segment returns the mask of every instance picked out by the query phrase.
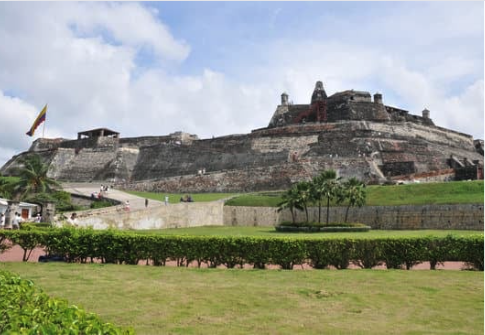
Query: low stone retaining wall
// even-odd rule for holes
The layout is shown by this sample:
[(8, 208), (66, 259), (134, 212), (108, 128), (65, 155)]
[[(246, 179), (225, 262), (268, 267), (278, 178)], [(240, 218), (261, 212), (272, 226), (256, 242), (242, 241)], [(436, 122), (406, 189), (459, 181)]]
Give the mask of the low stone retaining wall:
[(83, 211), (77, 212), (78, 216), (77, 223), (79, 227), (92, 227), (95, 229), (105, 229), (109, 228), (126, 229), (152, 229), (175, 228), (190, 227), (210, 225), (223, 225), (223, 202), (213, 202), (211, 203), (185, 203), (155, 206), (144, 209), (126, 211), (122, 205), (87, 211)]
[[(413, 206), (368, 206), (360, 208), (353, 208), (349, 210), (348, 222), (359, 222), (370, 226), (374, 229), (439, 229), (484, 230), (484, 204), (460, 204), (458, 205), (435, 205)], [(225, 206), (224, 211), (224, 225), (237, 226), (274, 226), (279, 223), (292, 220), (289, 210), (278, 212), (276, 208), (258, 207), (245, 207)], [(344, 222), (346, 207), (330, 207), (330, 222)], [(309, 208), (309, 221), (318, 221), (318, 208)], [(301, 222), (305, 220), (305, 213), (300, 210), (297, 214), (297, 221)], [(326, 208), (322, 206), (321, 221), (326, 222)]]

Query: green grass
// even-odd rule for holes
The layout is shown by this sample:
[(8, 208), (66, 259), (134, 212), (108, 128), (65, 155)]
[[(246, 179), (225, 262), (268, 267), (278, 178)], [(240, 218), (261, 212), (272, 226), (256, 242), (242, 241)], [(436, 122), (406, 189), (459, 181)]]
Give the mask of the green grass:
[[(131, 191), (127, 191), (127, 193), (135, 195), (141, 197), (149, 199), (161, 201), (165, 201), (165, 196), (168, 195), (169, 197), (169, 203), (175, 204), (180, 202), (180, 198), (189, 194), (187, 193), (182, 194), (168, 193), (159, 193), (145, 192)], [(228, 198), (237, 195), (236, 193), (206, 193), (194, 194), (190, 194), (194, 202), (206, 202), (215, 201)]]
[(19, 177), (11, 176), (0, 176), (0, 181), (3, 181), (7, 183), (13, 183), (19, 181), (20, 179)]
[(230, 236), (252, 236), (271, 237), (320, 238), (369, 238), (398, 236), (407, 237), (432, 236), (442, 237), (450, 234), (457, 235), (466, 235), (483, 234), (483, 231), (463, 230), (373, 230), (366, 232), (325, 233), (284, 233), (276, 232), (273, 227), (215, 226), (204, 226), (200, 227), (153, 230), (137, 230), (136, 233), (141, 234), (185, 235)]
[(388, 206), (395, 205), (415, 205), (438, 204), (480, 203), (484, 203), (484, 181), (459, 181), (457, 182), (438, 183), (416, 184), (385, 186), (370, 186), (369, 189), (367, 205), (374, 206), (384, 205)]
[[(372, 206), (416, 205), (439, 204), (484, 203), (484, 181), (461, 181), (459, 182), (435, 183), (429, 183), (387, 186), (367, 186), (367, 197), (366, 206)], [(226, 205), (233, 206), (276, 207), (282, 198), (276, 194), (244, 194), (226, 202)]]
[(30, 279), (51, 296), (67, 299), (70, 304), (75, 304), (90, 312), (95, 312), (105, 321), (124, 327), (133, 326), (137, 334), (377, 334), (483, 334), (484, 322), (484, 283), (483, 272), (463, 271), (344, 270), (307, 270), (303, 271), (198, 269), (188, 268), (90, 264), (38, 263), (0, 263), (0, 267)]

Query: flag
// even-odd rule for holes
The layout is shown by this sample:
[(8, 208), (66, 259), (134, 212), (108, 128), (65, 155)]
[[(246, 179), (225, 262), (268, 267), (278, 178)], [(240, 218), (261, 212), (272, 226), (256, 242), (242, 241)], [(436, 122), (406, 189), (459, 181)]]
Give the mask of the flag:
[(35, 131), (41, 123), (45, 121), (46, 119), (47, 103), (44, 108), (43, 108), (34, 122), (32, 126), (28, 132), (26, 133), (27, 135), (32, 137), (33, 136)]

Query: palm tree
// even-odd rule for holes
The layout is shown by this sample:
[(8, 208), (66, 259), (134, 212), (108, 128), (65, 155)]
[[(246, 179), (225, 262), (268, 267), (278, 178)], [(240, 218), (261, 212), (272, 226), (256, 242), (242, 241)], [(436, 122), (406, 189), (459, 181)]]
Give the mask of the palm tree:
[(302, 206), (305, 211), (306, 217), (306, 221), (308, 224), (309, 220), (308, 209), (308, 202), (312, 200), (312, 187), (311, 183), (306, 181), (301, 181), (303, 182), (299, 182), (296, 186), (297, 191), (299, 204)]
[(292, 221), (295, 225), (296, 217), (295, 209), (301, 210), (303, 209), (300, 203), (300, 199), (298, 191), (296, 186), (294, 186), (283, 194), (282, 199), (282, 200), (278, 205), (278, 212), (280, 212), (285, 209), (289, 209), (291, 213), (292, 217)]
[(338, 202), (342, 202), (342, 195), (340, 182), (341, 178), (337, 176), (336, 172), (333, 170), (327, 170), (322, 172), (319, 176), (315, 177), (313, 181), (314, 186), (313, 189), (313, 194), (314, 200), (318, 201), (319, 205), (319, 224), (321, 221), (321, 203), (322, 199), (327, 199), (327, 212), (326, 223), (329, 224), (329, 213), (330, 201), (336, 198)]
[(318, 201), (318, 207), (319, 209), (318, 214), (318, 222), (321, 223), (321, 214), (322, 200), (325, 196), (326, 192), (326, 186), (327, 188), (326, 181), (329, 180), (336, 179), (337, 176), (335, 170), (328, 170), (321, 173), (321, 174), (313, 178), (312, 183), (312, 196), (314, 201)]
[(35, 154), (27, 157), (22, 160), (23, 166), (18, 172), (20, 179), (13, 184), (13, 196), (15, 200), (25, 199), (30, 196), (41, 193), (51, 193), (55, 187), (60, 187), (59, 183), (53, 179), (47, 176), (48, 166), (43, 163), (39, 155)]
[(3, 178), (0, 174), (0, 197), (6, 198), (10, 198), (11, 196), (12, 187), (12, 183), (8, 181), (4, 176)]
[(362, 207), (365, 204), (366, 198), (365, 184), (361, 181), (353, 177), (346, 181), (343, 185), (343, 192), (346, 199), (348, 199), (348, 205), (346, 209), (345, 219), (344, 222), (347, 222), (349, 209), (354, 206)]

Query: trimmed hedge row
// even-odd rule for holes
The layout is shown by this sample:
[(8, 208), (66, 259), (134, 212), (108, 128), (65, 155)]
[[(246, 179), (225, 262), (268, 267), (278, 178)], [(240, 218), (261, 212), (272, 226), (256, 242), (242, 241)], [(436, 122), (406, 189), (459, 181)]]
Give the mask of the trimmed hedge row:
[(6, 271), (0, 270), (0, 334), (111, 334), (134, 334), (133, 329), (128, 329), (124, 330), (109, 323), (102, 322), (95, 314), (86, 312), (74, 305), (69, 306), (67, 301), (51, 298), (39, 289), (35, 287), (31, 281), (23, 279)]
[(285, 232), (296, 233), (303, 232), (307, 233), (330, 232), (366, 232), (372, 229), (370, 226), (357, 226), (353, 227), (351, 226), (347, 227), (343, 226), (289, 226), (282, 225), (274, 227), (277, 232)]
[(383, 264), (390, 268), (398, 269), (403, 268), (409, 269), (422, 262), (430, 262), (430, 268), (434, 269), (437, 264), (447, 261), (456, 261), (465, 262), (482, 272), (484, 268), (484, 234), (464, 236), (449, 235), (445, 237), (396, 237), (369, 239), (343, 238), (338, 239), (243, 237), (146, 235), (112, 230), (97, 231), (90, 229), (81, 229), (63, 228), (50, 230), (8, 231), (0, 232), (0, 239), (8, 240), (24, 249), (24, 260), (28, 259), (30, 251), (37, 247), (44, 247), (49, 255), (62, 255), (68, 262), (85, 262), (97, 259), (104, 263), (137, 264), (141, 261), (151, 262), (155, 265), (165, 265), (167, 261), (176, 261), (178, 266), (186, 266), (195, 261), (199, 267), (204, 263), (211, 267), (223, 265), (229, 268), (250, 264), (257, 268), (264, 268), (268, 265), (278, 265), (285, 269), (291, 269), (296, 265), (305, 263), (317, 269), (322, 269), (333, 266), (339, 269), (346, 269), (351, 263), (363, 268), (370, 268)]

